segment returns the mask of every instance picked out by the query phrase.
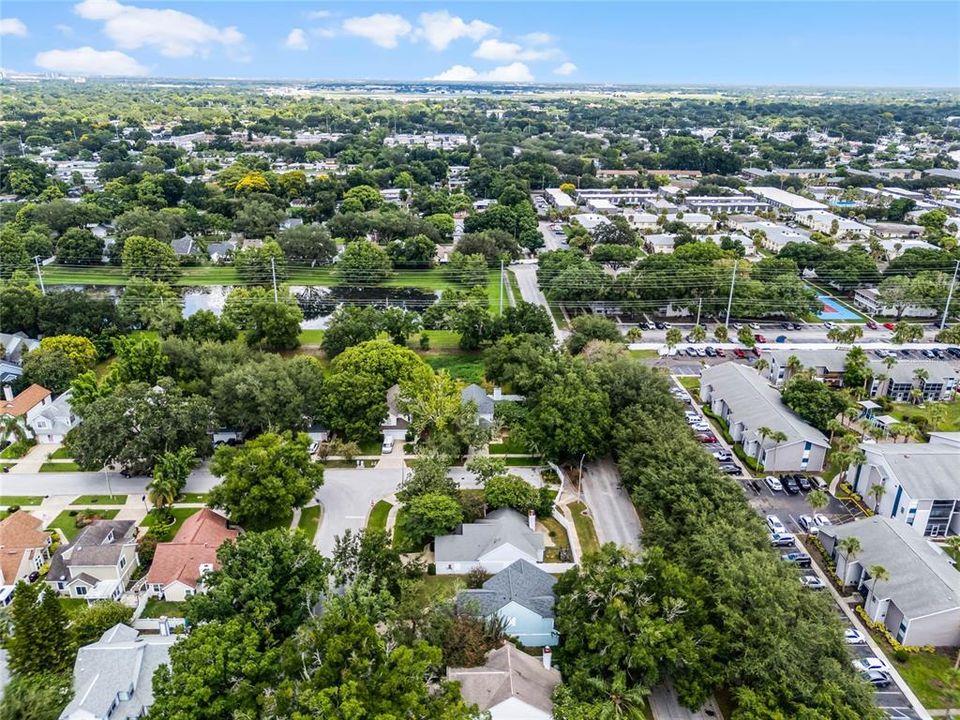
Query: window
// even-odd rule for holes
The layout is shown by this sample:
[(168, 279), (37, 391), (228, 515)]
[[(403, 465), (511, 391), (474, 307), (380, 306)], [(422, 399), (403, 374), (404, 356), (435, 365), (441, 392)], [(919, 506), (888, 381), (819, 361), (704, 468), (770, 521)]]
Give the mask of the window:
[(86, 595), (88, 590), (85, 586), (80, 585), (75, 588), (75, 595), (82, 597)]
[(126, 565), (126, 559), (123, 555), (122, 557), (121, 555), (119, 563), (119, 567), (122, 571)]

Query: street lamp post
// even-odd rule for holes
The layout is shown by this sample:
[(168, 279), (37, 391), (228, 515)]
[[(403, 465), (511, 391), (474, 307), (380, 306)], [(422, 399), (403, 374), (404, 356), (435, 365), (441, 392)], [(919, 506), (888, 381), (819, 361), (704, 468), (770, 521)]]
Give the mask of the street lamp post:
[(578, 493), (577, 500), (581, 501), (582, 497), (583, 479), (583, 464), (585, 457), (585, 452), (581, 457), (579, 465), (578, 474)]

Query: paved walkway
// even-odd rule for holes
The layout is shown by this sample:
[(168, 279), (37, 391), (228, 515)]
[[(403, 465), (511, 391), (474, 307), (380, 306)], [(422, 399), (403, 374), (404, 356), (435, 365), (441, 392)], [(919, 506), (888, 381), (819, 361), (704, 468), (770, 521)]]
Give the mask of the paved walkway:
[(12, 474), (31, 473), (39, 473), (42, 465), (48, 461), (48, 455), (58, 449), (61, 446), (57, 444), (37, 444), (30, 449), (25, 456), (18, 460), (16, 464), (12, 466), (8, 469), (8, 473)]

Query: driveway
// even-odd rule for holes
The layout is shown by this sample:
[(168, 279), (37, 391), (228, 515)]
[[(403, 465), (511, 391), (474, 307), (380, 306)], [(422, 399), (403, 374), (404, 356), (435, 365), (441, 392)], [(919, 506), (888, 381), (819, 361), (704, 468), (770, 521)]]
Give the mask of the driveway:
[(528, 263), (511, 264), (509, 269), (515, 274), (522, 299), (526, 302), (539, 305), (546, 310), (554, 327), (554, 333), (558, 340), (564, 340), (569, 333), (559, 328), (554, 320), (547, 300), (539, 287), (536, 274), (537, 265)]
[(601, 543), (611, 542), (635, 551), (640, 549), (640, 537), (641, 529), (639, 518), (626, 490), (621, 485), (619, 474), (613, 462), (607, 459), (586, 464), (583, 485), (583, 493), (586, 504), (590, 508), (598, 538)]

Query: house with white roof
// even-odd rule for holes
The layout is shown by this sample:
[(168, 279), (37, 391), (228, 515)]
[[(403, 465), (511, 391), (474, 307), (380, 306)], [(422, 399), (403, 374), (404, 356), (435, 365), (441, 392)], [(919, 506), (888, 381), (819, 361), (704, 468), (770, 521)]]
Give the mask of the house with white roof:
[[(856, 588), (864, 600), (864, 609), (873, 621), (882, 623), (900, 643), (910, 646), (960, 646), (960, 574), (950, 561), (948, 556), (904, 524), (886, 517), (874, 516), (844, 524), (821, 527), (818, 535), (828, 555), (835, 559), (837, 574), (843, 582)], [(846, 556), (840, 546), (840, 540), (856, 536), (862, 548), (852, 556)], [(870, 567), (881, 566), (887, 571), (888, 579), (880, 580), (870, 575)]]
[(451, 574), (464, 574), (479, 566), (490, 573), (496, 573), (520, 559), (534, 564), (543, 562), (545, 545), (543, 536), (532, 528), (535, 518), (529, 519), (513, 509), (503, 508), (488, 513), (486, 517), (475, 522), (461, 524), (454, 533), (436, 537), (434, 544), (435, 566), (438, 575)]
[(774, 207), (782, 211), (794, 213), (807, 210), (827, 210), (828, 206), (815, 200), (811, 200), (800, 195), (769, 186), (754, 186), (745, 188), (747, 192), (765, 201)]
[[(797, 220), (805, 226), (812, 230), (823, 234), (841, 236), (850, 233), (863, 237), (868, 237), (871, 233), (871, 227), (848, 218), (842, 217), (826, 210), (806, 210), (795, 213)], [(833, 231), (836, 222), (836, 232)]]
[(169, 663), (169, 650), (179, 636), (173, 635), (142, 635), (128, 625), (118, 624), (105, 632), (98, 641), (80, 648), (75, 662), (73, 678), (73, 698), (59, 716), (60, 720), (134, 720), (146, 716), (154, 701), (152, 682), (154, 674), (158, 667)]
[[(752, 368), (734, 363), (724, 363), (704, 368), (701, 377), (701, 402), (709, 405), (713, 413), (726, 422), (733, 440), (742, 444), (745, 453), (759, 461), (768, 472), (798, 471), (819, 472), (823, 469), (829, 441), (821, 432), (804, 421), (784, 404), (779, 392)], [(787, 439), (778, 442), (759, 433), (761, 428), (783, 433)]]
[(28, 422), (28, 427), (39, 443), (62, 443), (68, 431), (79, 424), (79, 417), (73, 412), (71, 404), (72, 392), (68, 390), (49, 403), (42, 405), (40, 409)]
[(865, 457), (864, 462), (850, 467), (847, 475), (855, 491), (865, 497), (870, 497), (870, 487), (882, 485), (884, 489), (876, 508), (877, 515), (889, 518), (910, 528), (919, 535), (927, 537), (960, 535), (960, 433), (938, 433), (931, 436), (930, 443), (865, 443), (860, 445)]

